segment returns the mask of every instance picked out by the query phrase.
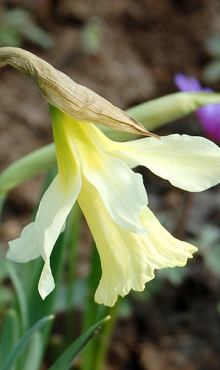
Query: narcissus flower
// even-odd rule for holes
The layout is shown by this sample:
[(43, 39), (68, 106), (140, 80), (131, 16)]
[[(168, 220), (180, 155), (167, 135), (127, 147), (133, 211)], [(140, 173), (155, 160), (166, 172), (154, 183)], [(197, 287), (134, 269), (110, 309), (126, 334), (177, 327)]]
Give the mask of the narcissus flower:
[[(143, 291), (146, 282), (154, 278), (154, 270), (168, 267), (183, 266), (196, 250), (194, 246), (176, 239), (163, 228), (147, 206), (148, 201), (141, 174), (133, 173), (132, 168), (142, 165), (179, 188), (193, 192), (204, 190), (220, 182), (220, 149), (213, 143), (204, 138), (175, 135), (164, 136), (159, 140), (146, 130), (142, 124), (87, 88), (79, 85), (44, 61), (21, 48), (0, 48), (0, 67), (9, 64), (33, 79), (50, 105), (58, 168), (58, 173), (41, 200), (35, 221), (25, 227), (19, 238), (9, 243), (8, 258), (18, 262), (26, 262), (41, 256), (45, 262), (38, 286), (40, 294), (43, 299), (54, 289), (54, 282), (50, 265), (50, 256), (57, 238), (64, 228), (66, 219), (77, 199), (86, 218), (97, 246), (101, 261), (102, 271), (101, 279), (95, 295), (95, 301), (112, 307), (119, 296), (125, 296), (130, 290)], [(111, 129), (150, 136), (139, 140), (122, 143), (111, 141), (97, 128), (96, 124), (104, 125)], [(168, 111), (173, 112), (173, 108), (168, 104)], [(206, 98), (204, 103), (194, 101), (194, 104), (205, 104)], [(213, 97), (214, 101), (219, 101), (219, 97)], [(151, 116), (155, 108), (151, 107)]]
[[(209, 104), (202, 107), (197, 110), (196, 114), (207, 137), (217, 143), (220, 143), (220, 104)], [(180, 73), (175, 76), (175, 82), (177, 86), (181, 91), (186, 92), (208, 92), (212, 93), (214, 91), (207, 87), (203, 89), (199, 81), (195, 77), (191, 76), (192, 77), (187, 77), (183, 74)]]
[(125, 296), (130, 290), (143, 291), (146, 282), (154, 278), (154, 270), (168, 267), (183, 266), (196, 250), (194, 246), (176, 239), (165, 230), (147, 206), (148, 201), (141, 175), (134, 172), (130, 169), (138, 165), (143, 165), (159, 176), (170, 181), (175, 186), (190, 191), (201, 191), (220, 182), (219, 166), (220, 162), (220, 150), (215, 144), (201, 137), (190, 137), (186, 135), (169, 135), (158, 140), (152, 137), (124, 143), (111, 142), (94, 124), (77, 122), (67, 115), (56, 108), (51, 107), (53, 129), (57, 155), (58, 167), (58, 174), (42, 198), (35, 221), (26, 227), (19, 238), (11, 242), (7, 257), (18, 262), (26, 262), (41, 255), (45, 262), (39, 283), (39, 292), (43, 299), (54, 289), (54, 282), (50, 266), (50, 256), (54, 245), (63, 228), (67, 217), (77, 199), (90, 228), (97, 246), (101, 261), (102, 271), (102, 276), (95, 295), (96, 302), (111, 306), (116, 302), (118, 295)]

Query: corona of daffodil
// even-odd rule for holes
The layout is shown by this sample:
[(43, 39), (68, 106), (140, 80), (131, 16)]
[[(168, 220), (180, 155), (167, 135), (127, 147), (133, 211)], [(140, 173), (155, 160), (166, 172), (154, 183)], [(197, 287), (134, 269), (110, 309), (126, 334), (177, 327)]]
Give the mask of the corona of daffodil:
[[(54, 288), (54, 282), (50, 265), (50, 256), (57, 238), (64, 228), (66, 219), (77, 199), (85, 216), (96, 243), (101, 261), (102, 271), (100, 282), (95, 294), (95, 301), (110, 306), (114, 305), (119, 295), (124, 297), (130, 290), (143, 291), (146, 282), (154, 278), (154, 270), (168, 267), (183, 266), (196, 250), (194, 246), (182, 241), (178, 240), (165, 230), (147, 206), (148, 201), (146, 192), (141, 175), (133, 172), (132, 168), (141, 165), (145, 166), (155, 174), (169, 181), (173, 185), (185, 190), (194, 192), (204, 190), (220, 182), (220, 149), (213, 143), (204, 138), (175, 135), (170, 135), (163, 137), (159, 140), (154, 137), (146, 137), (138, 140), (122, 143), (111, 141), (88, 119), (88, 111), (84, 121), (75, 119), (73, 114), (54, 106), (52, 99), (47, 97), (45, 85), (43, 91), (50, 104), (54, 137), (58, 166), (58, 173), (41, 200), (35, 221), (25, 227), (20, 237), (11, 242), (7, 257), (12, 260), (19, 262), (26, 262), (41, 256), (45, 262), (39, 282), (39, 291), (43, 300)], [(39, 74), (37, 82), (41, 88)]]

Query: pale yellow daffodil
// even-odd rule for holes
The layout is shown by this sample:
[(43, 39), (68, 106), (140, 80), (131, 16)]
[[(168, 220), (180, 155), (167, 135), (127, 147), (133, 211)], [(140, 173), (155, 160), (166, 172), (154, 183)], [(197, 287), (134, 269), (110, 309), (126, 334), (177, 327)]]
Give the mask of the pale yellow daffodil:
[(39, 282), (39, 291), (43, 300), (54, 288), (54, 282), (50, 266), (50, 256), (54, 245), (65, 224), (66, 219), (77, 199), (93, 235), (101, 259), (102, 273), (101, 279), (95, 295), (95, 301), (110, 306), (114, 305), (119, 295), (124, 297), (130, 290), (143, 291), (146, 282), (154, 278), (154, 270), (168, 267), (183, 266), (197, 249), (188, 243), (178, 240), (165, 230), (147, 206), (148, 201), (141, 174), (133, 173), (132, 168), (138, 165), (143, 165), (159, 176), (170, 181), (173, 185), (192, 192), (204, 190), (220, 182), (220, 149), (213, 143), (201, 137), (192, 137), (185, 135), (171, 135), (163, 137), (159, 140), (153, 137), (149, 137), (134, 141), (123, 143), (114, 142), (109, 139), (93, 124), (74, 121), (70, 116), (51, 106), (51, 110), (58, 165), (58, 174), (42, 198), (35, 221), (24, 228), (20, 238), (10, 242), (10, 248), (6, 257), (18, 262), (26, 262), (41, 256), (45, 262)]
[[(0, 49), (0, 68), (9, 64), (32, 79), (37, 85), (51, 107), (51, 111), (58, 166), (58, 174), (43, 196), (34, 222), (25, 227), (19, 238), (9, 243), (8, 258), (18, 262), (26, 262), (41, 256), (45, 262), (39, 282), (39, 291), (43, 300), (54, 288), (54, 282), (50, 266), (50, 256), (56, 240), (64, 228), (66, 219), (77, 199), (95, 240), (101, 260), (102, 274), (95, 296), (96, 302), (111, 306), (116, 302), (118, 295), (125, 296), (131, 289), (142, 291), (146, 282), (154, 278), (154, 270), (168, 267), (183, 266), (196, 250), (194, 246), (174, 238), (163, 228), (147, 206), (148, 201), (141, 174), (133, 173), (132, 168), (138, 165), (143, 165), (159, 176), (170, 181), (175, 186), (190, 191), (202, 191), (220, 182), (220, 149), (213, 143), (203, 138), (175, 135), (164, 136), (159, 140), (149, 133), (143, 125), (92, 91), (83, 86), (77, 84), (64, 74), (33, 54), (19, 48), (5, 47)], [(148, 106), (149, 113), (148, 119), (161, 123), (161, 117), (167, 122), (168, 117), (178, 118), (180, 111), (185, 110), (186, 105), (181, 97), (177, 110), (175, 106), (176, 102), (169, 98), (162, 99), (161, 104), (156, 103), (159, 114), (155, 115), (155, 101)], [(124, 143), (119, 143), (109, 140), (95, 125), (100, 124), (111, 129), (150, 137)], [(198, 106), (212, 102), (219, 102), (219, 95), (209, 96), (202, 94), (188, 98), (187, 111), (192, 111)], [(168, 114), (164, 116), (164, 108)]]

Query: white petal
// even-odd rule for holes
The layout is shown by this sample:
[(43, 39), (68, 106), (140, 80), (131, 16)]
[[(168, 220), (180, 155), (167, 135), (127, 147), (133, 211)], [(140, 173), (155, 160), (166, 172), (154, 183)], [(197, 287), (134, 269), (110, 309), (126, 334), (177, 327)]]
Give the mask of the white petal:
[[(102, 276), (95, 295), (95, 299), (97, 303), (102, 303), (108, 306), (113, 306), (117, 299), (118, 295), (124, 296), (132, 289), (138, 291), (144, 290), (145, 283), (154, 277), (154, 269), (160, 269), (166, 267), (183, 266), (196, 250), (196, 248), (187, 243), (177, 240), (163, 228), (159, 222), (149, 209), (145, 207), (141, 215), (141, 223), (150, 231), (150, 235), (139, 235), (125, 230), (116, 225), (109, 215), (96, 189), (88, 183), (83, 187), (78, 199), (81, 207), (84, 213), (96, 243), (101, 260), (102, 270)], [(88, 205), (88, 195), (92, 201)]]
[(7, 253), (7, 258), (16, 262), (24, 262), (24, 263), (34, 259), (40, 256), (40, 252), (34, 236), (34, 223), (30, 223), (32, 224), (27, 225), (23, 230), (20, 237), (10, 242), (9, 243), (9, 249)]
[(74, 176), (72, 175), (70, 179), (70, 187), (62, 183), (59, 175), (57, 175), (45, 193), (40, 203), (35, 222), (32, 223), (25, 228), (19, 238), (9, 243), (11, 245), (7, 255), (8, 258), (18, 262), (26, 262), (41, 255), (45, 262), (38, 286), (40, 295), (44, 299), (54, 288), (54, 282), (51, 271), (50, 264), (50, 256), (54, 245), (60, 233), (65, 226), (65, 221), (75, 202), (81, 187), (81, 177), (77, 165), (73, 170)]
[(74, 204), (81, 187), (81, 179), (78, 171), (72, 181), (75, 179), (75, 182), (72, 182), (72, 186), (64, 188), (60, 181), (59, 175), (58, 174), (45, 193), (42, 199), (36, 216), (35, 225), (35, 236), (37, 240), (38, 246), (45, 263), (39, 282), (39, 291), (43, 299), (54, 288), (54, 284), (49, 263), (51, 253), (55, 243), (65, 224), (66, 219)]
[(75, 202), (81, 187), (81, 179), (79, 173), (75, 177), (75, 182), (72, 181), (70, 188), (64, 188), (60, 181), (58, 174), (45, 193), (40, 203), (35, 222), (35, 233), (41, 253), (42, 257), (46, 260), (50, 254), (57, 239), (64, 227), (66, 219), (73, 206)]
[(219, 183), (220, 181), (220, 148), (212, 142), (202, 137), (193, 137), (186, 135), (181, 136), (176, 134), (163, 137), (159, 140), (152, 138), (146, 138), (139, 140), (126, 143), (117, 143), (116, 156), (122, 159), (132, 167), (139, 165), (144, 165), (157, 175), (170, 181), (174, 186), (193, 192), (204, 190)]
[(40, 278), (39, 282), (38, 287), (39, 292), (43, 300), (44, 299), (45, 299), (47, 295), (49, 295), (53, 289), (54, 289), (55, 285), (51, 270), (49, 260), (46, 260)]

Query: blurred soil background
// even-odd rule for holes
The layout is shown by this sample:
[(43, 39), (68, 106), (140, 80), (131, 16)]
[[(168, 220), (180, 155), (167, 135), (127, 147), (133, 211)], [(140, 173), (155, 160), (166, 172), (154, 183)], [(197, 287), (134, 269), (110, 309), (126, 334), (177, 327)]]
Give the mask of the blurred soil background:
[[(213, 62), (218, 63), (220, 39), (220, 4), (218, 0), (37, 0), (0, 0), (0, 46), (20, 46), (34, 53), (64, 72), (77, 82), (90, 88), (123, 109), (154, 98), (178, 91), (174, 83), (174, 76), (178, 72), (196, 76), (204, 85), (208, 85), (216, 91), (220, 91), (219, 73)], [(199, 247), (199, 251), (185, 268), (161, 272), (154, 281), (148, 284), (144, 293), (130, 294), (128, 299), (130, 310), (128, 314), (120, 319), (115, 330), (110, 348), (106, 370), (220, 370), (220, 190), (219, 186), (198, 194), (189, 194), (173, 187), (144, 169), (140, 169), (144, 177), (149, 197), (150, 207), (169, 230), (177, 237), (192, 241)], [(53, 141), (48, 106), (32, 81), (11, 68), (0, 69), (0, 171), (24, 155)], [(2, 259), (7, 249), (7, 241), (17, 237), (23, 228), (30, 220), (34, 206), (39, 197), (43, 180), (42, 176), (31, 180), (11, 192), (5, 205), (0, 238), (4, 249), (1, 253)], [(161, 128), (158, 134), (182, 133), (205, 136), (194, 115)]]

